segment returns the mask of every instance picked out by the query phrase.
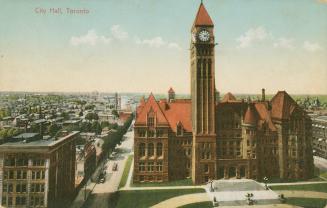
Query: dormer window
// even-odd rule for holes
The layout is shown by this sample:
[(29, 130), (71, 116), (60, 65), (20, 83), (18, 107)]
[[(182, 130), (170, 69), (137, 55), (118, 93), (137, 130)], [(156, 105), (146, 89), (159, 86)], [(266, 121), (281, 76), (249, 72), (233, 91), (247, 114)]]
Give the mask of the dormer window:
[(155, 123), (155, 113), (151, 107), (149, 114), (148, 112), (147, 121), (148, 128), (149, 127), (154, 127)]
[(154, 117), (148, 117), (148, 125), (149, 127), (153, 127), (154, 125)]
[(177, 136), (182, 136), (183, 134), (183, 127), (180, 122), (177, 124), (177, 133), (176, 131)]

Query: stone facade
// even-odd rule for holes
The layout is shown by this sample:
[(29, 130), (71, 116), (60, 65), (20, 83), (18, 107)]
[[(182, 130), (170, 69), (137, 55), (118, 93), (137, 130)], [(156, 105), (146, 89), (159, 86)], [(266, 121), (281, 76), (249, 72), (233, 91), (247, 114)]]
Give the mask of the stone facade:
[[(147, 100), (142, 99), (136, 113), (134, 149), (135, 153), (133, 181), (139, 182), (167, 181), (191, 177), (194, 184), (202, 184), (212, 179), (245, 178), (260, 179), (264, 177), (293, 178), (310, 178), (313, 174), (313, 163), (311, 141), (311, 120), (307, 115), (285, 91), (280, 91), (270, 100), (266, 100), (264, 88), (262, 92), (262, 98), (256, 101), (246, 100), (237, 100), (231, 93), (227, 93), (221, 101), (216, 101), (214, 48), (216, 44), (214, 40), (214, 25), (202, 2), (191, 30), (192, 38), (190, 50), (191, 80), (191, 99), (176, 99), (174, 90), (170, 89), (168, 93), (168, 98), (157, 101), (152, 93)], [(160, 153), (158, 156), (158, 144), (160, 144)]]

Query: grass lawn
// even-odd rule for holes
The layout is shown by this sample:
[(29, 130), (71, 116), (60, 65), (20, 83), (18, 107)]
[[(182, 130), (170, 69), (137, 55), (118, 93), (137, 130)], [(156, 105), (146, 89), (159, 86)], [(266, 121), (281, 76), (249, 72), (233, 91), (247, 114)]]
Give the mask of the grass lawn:
[(322, 173), (319, 175), (325, 178), (327, 178), (327, 172), (323, 172), (325, 173)]
[(199, 207), (204, 208), (212, 208), (213, 206), (212, 202), (208, 201), (206, 202), (202, 202), (190, 204), (179, 207), (180, 208), (201, 208)]
[(269, 187), (273, 190), (298, 190), (309, 191), (326, 192), (327, 194), (327, 183), (322, 183), (320, 184), (314, 184), (296, 185), (287, 185), (275, 186), (271, 186)]
[(129, 155), (126, 162), (122, 176), (119, 186), (119, 188), (124, 187), (127, 181), (128, 176), (130, 169), (133, 159), (133, 155)]
[(133, 187), (145, 187), (162, 186), (193, 186), (192, 179), (181, 179), (183, 180), (178, 180), (166, 182), (160, 182), (162, 183), (154, 182), (145, 182), (133, 184), (130, 185)]
[(119, 191), (117, 198), (116, 208), (123, 208), (128, 207), (139, 208), (143, 208), (150, 207), (160, 202), (168, 199), (174, 197), (187, 194), (198, 193), (202, 193), (206, 191), (203, 189), (180, 189), (178, 190), (174, 189), (172, 190), (147, 190)]
[(299, 206), (307, 208), (324, 208), (326, 204), (327, 200), (326, 199), (314, 198), (287, 198), (287, 199), (286, 203), (292, 205)]

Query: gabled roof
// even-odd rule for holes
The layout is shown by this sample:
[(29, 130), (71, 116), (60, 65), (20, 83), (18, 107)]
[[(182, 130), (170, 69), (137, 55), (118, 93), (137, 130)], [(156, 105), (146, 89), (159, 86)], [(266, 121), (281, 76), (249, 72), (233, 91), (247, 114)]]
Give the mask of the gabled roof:
[(277, 131), (277, 129), (273, 122), (272, 122), (269, 110), (268, 109), (266, 103), (261, 102), (259, 103), (255, 103), (255, 105), (254, 106), (258, 114), (260, 120), (261, 120), (267, 123), (270, 130), (273, 131)]
[(286, 91), (278, 91), (276, 95), (271, 99), (272, 110), (271, 111), (271, 117), (275, 119), (289, 119), (290, 116), (294, 110), (297, 106), (297, 104)]
[(168, 107), (164, 109), (162, 109), (167, 119), (172, 130), (172, 131), (177, 132), (177, 124), (180, 123), (182, 124), (184, 130), (188, 132), (192, 132), (191, 113), (191, 100), (185, 101), (187, 100), (181, 100), (180, 103), (178, 99), (173, 102), (167, 103)]
[(136, 123), (146, 123), (147, 121), (147, 116), (148, 112), (152, 109), (156, 116), (156, 122), (159, 124), (168, 124), (168, 122), (166, 118), (154, 97), (152, 93), (151, 93), (147, 101), (144, 106), (140, 111), (139, 114), (136, 119)]
[(208, 13), (203, 4), (204, 3), (201, 3), (198, 10), (195, 20), (193, 24), (193, 26), (214, 26), (214, 25)]
[(221, 102), (233, 102), (237, 101), (235, 97), (232, 93), (228, 92), (229, 93), (225, 94)]
[(147, 116), (150, 111), (156, 112), (156, 120), (158, 124), (164, 124), (169, 125), (173, 132), (177, 132), (177, 124), (181, 124), (184, 130), (188, 132), (192, 132), (191, 113), (191, 99), (178, 99), (168, 103), (165, 99), (160, 100), (159, 102), (155, 100), (154, 96), (151, 94), (143, 107), (139, 106), (137, 107), (138, 113), (135, 124), (145, 124), (146, 122)]

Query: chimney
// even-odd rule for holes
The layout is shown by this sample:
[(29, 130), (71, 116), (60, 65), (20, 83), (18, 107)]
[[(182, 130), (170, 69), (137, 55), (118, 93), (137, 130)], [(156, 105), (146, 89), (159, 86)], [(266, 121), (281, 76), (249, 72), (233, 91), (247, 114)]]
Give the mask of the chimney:
[(173, 89), (171, 87), (168, 92), (168, 102), (170, 102), (175, 99), (175, 93)]
[(266, 89), (262, 88), (262, 96), (261, 101), (265, 101), (265, 90)]

